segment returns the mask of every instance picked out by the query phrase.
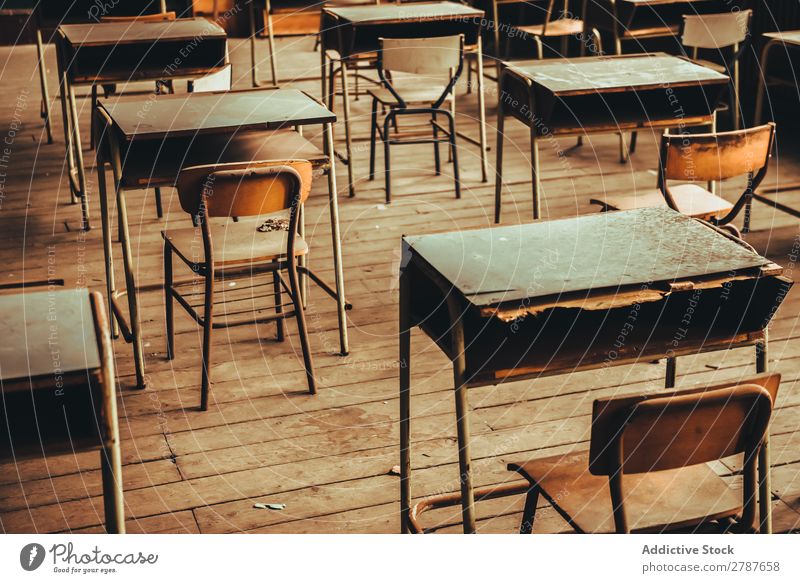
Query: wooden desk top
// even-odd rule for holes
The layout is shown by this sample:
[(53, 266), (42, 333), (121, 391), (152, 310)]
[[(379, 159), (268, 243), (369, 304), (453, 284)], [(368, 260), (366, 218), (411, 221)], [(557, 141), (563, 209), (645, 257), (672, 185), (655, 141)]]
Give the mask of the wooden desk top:
[(201, 40), (205, 38), (226, 38), (226, 33), (220, 26), (203, 18), (190, 18), (171, 21), (155, 22), (114, 22), (83, 24), (66, 24), (58, 27), (63, 33), (67, 42), (73, 47), (117, 45), (160, 42)]
[(800, 30), (793, 30), (791, 31), (782, 31), (766, 33), (763, 34), (764, 37), (768, 38), (782, 41), (788, 44), (796, 45), (800, 45)]
[(625, 286), (639, 287), (650, 282), (671, 282), (682, 279), (721, 274), (768, 265), (770, 261), (752, 252), (709, 227), (670, 209), (649, 208), (629, 211), (600, 213), (565, 219), (542, 221), (520, 225), (428, 235), (404, 237), (404, 253), (410, 249), (457, 289), (474, 307), (481, 308), (509, 302), (518, 304), (531, 299), (551, 297), (572, 292), (618, 289)]
[(503, 63), (508, 69), (559, 96), (577, 95), (589, 93), (608, 93), (652, 89), (663, 85), (673, 87), (687, 85), (727, 83), (729, 78), (725, 75), (696, 64), (685, 58), (659, 53), (653, 54), (592, 57), (569, 59), (555, 59), (512, 62)]
[(332, 123), (336, 121), (336, 115), (306, 93), (296, 89), (251, 89), (251, 90), (175, 95), (163, 95), (100, 101), (100, 105), (106, 110), (126, 140), (149, 139), (168, 136), (175, 137), (205, 133), (222, 133), (237, 130), (245, 131), (279, 129), (290, 126)]
[(40, 292), (0, 296), (0, 335), (4, 340), (0, 345), (0, 378), (5, 381), (42, 377), (64, 376), (68, 374), (99, 369), (101, 365), (93, 313), (88, 291), (84, 289)]
[(478, 9), (458, 3), (446, 2), (417, 2), (401, 4), (384, 4), (357, 6), (341, 6), (325, 7), (324, 11), (350, 23), (356, 25), (368, 25), (383, 24), (410, 21), (444, 20), (467, 17), (480, 17), (485, 13)]

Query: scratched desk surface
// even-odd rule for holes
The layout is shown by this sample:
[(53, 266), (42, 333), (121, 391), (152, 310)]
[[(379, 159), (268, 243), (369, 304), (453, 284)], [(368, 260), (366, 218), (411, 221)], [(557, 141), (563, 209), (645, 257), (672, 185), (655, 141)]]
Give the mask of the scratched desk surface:
[(657, 53), (647, 55), (625, 56), (591, 57), (572, 59), (552, 59), (545, 61), (526, 61), (507, 64), (510, 69), (546, 88), (554, 94), (565, 95), (593, 92), (617, 92), (661, 86), (672, 86), (712, 82), (723, 83), (728, 81), (727, 76), (679, 57)]
[(332, 7), (325, 8), (326, 11), (352, 23), (373, 24), (381, 22), (388, 22), (402, 20), (422, 20), (473, 16), (482, 15), (484, 11), (453, 2), (432, 2), (430, 3), (393, 4), (381, 4), (377, 5)]
[(245, 129), (276, 129), (293, 125), (306, 125), (335, 122), (336, 116), (325, 107), (304, 92), (294, 89), (259, 89), (228, 92), (154, 96), (110, 100), (101, 100), (101, 104), (108, 112), (127, 140), (142, 137), (174, 136), (227, 131), (231, 128)]
[(133, 44), (145, 42), (191, 41), (195, 39), (199, 41), (205, 38), (226, 38), (226, 32), (218, 25), (202, 18), (192, 18), (170, 21), (148, 22), (114, 22), (83, 24), (67, 24), (60, 27), (65, 36), (68, 43), (74, 47), (81, 46), (98, 46), (124, 44)]
[(769, 261), (697, 221), (668, 209), (649, 208), (621, 212), (592, 214), (579, 217), (503, 227), (408, 237), (404, 239), (410, 247), (477, 307), (578, 291), (606, 289), (730, 272), (767, 265)]
[(94, 370), (101, 367), (92, 309), (87, 291), (78, 289), (40, 292), (0, 296), (0, 336), (4, 339), (0, 344), (0, 378), (5, 381)]

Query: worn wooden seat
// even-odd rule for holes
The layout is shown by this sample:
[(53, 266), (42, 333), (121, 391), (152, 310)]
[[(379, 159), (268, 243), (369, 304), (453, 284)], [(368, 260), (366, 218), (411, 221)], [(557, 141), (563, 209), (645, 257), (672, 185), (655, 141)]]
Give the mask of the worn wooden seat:
[[(726, 200), (695, 184), (683, 184), (669, 188), (678, 211), (691, 217), (709, 220), (725, 215), (733, 209), (733, 204)], [(656, 207), (665, 207), (669, 206), (661, 190), (652, 190), (634, 195), (615, 196), (611, 195), (592, 198), (590, 203), (601, 205), (604, 210), (628, 210), (637, 208)]]
[[(744, 221), (744, 232), (749, 229), (749, 207), (752, 203), (754, 191), (758, 188), (766, 173), (774, 139), (775, 125), (771, 123), (762, 126), (737, 131), (702, 134), (663, 135), (662, 139), (657, 188), (662, 200), (654, 192), (631, 196), (602, 196), (591, 199), (591, 203), (601, 205), (604, 210), (620, 210), (664, 205), (690, 216), (707, 220), (717, 225), (729, 225), (743, 208), (747, 208)], [(744, 191), (733, 204), (695, 183), (705, 182), (712, 183), (747, 174), (747, 183)], [(670, 180), (691, 182), (677, 186), (668, 186)]]
[[(755, 529), (757, 483), (766, 480), (768, 467), (756, 468), (780, 382), (780, 375), (772, 374), (713, 386), (670, 392), (601, 399), (594, 402), (590, 450), (507, 465), (508, 469), (522, 475), (530, 484), (520, 529), (523, 534), (532, 532), (539, 493), (579, 532), (594, 533), (668, 530), (689, 527), (713, 520), (732, 519), (739, 530), (751, 532)], [(735, 455), (743, 456), (743, 487), (734, 490), (713, 472), (707, 463)]]
[[(673, 529), (738, 515), (742, 513), (742, 497), (740, 492), (733, 489), (705, 463), (687, 468), (632, 475), (625, 478), (626, 497), (625, 504), (630, 517), (630, 530), (639, 532), (660, 531), (668, 524)], [(584, 533), (615, 533), (613, 506), (607, 477), (592, 475), (589, 470), (589, 450), (534, 460), (519, 464), (509, 464), (508, 468), (519, 473), (532, 483), (536, 483), (544, 491), (557, 496), (558, 512), (578, 531)]]
[[(276, 321), (278, 341), (284, 338), (284, 318), (294, 316), (298, 326), (309, 392), (315, 394), (316, 386), (298, 274), (300, 268), (297, 258), (308, 253), (308, 245), (298, 236), (301, 208), (311, 189), (313, 165), (305, 160), (274, 160), (184, 167), (178, 178), (177, 186), (181, 207), (190, 214), (196, 227), (162, 232), (164, 243), (164, 280), (168, 359), (175, 358), (173, 304), (176, 300), (203, 329), (201, 389), (201, 410), (207, 410), (210, 386), (211, 332), (215, 328), (270, 321)], [(261, 273), (272, 274), (272, 291), (251, 299), (254, 305), (263, 304), (275, 312), (264, 316), (264, 309), (250, 307), (248, 319), (228, 320), (226, 310), (222, 321), (215, 317), (217, 303), (226, 304), (224, 290), (220, 302), (215, 302), (215, 279), (251, 278)], [(198, 276), (203, 277), (203, 311), (199, 312), (189, 298), (198, 294), (195, 290), (185, 295), (173, 278), (173, 257), (178, 257)], [(211, 226), (213, 218), (251, 217), (248, 221)], [(263, 233), (258, 227), (268, 221), (272, 228)], [(287, 292), (291, 302), (285, 309), (282, 292)], [(274, 309), (261, 299), (274, 298)], [(283, 278), (282, 271), (288, 274), (288, 285)]]
[(621, 40), (641, 40), (651, 38), (657, 38), (673, 36), (679, 34), (680, 26), (676, 24), (667, 24), (663, 26), (654, 26), (629, 29), (625, 27), (620, 27), (622, 28), (620, 36)]
[(561, 18), (544, 23), (535, 25), (519, 26), (515, 28), (519, 31), (531, 35), (547, 37), (556, 37), (576, 35), (582, 33), (584, 25), (583, 21), (578, 19), (564, 18)]
[[(258, 226), (262, 224), (263, 220), (231, 222), (210, 225), (215, 262), (216, 266), (227, 266), (246, 265), (262, 262), (268, 262), (285, 259), (287, 250), (287, 238), (285, 229), (264, 232), (258, 231)], [(168, 241), (177, 255), (187, 263), (202, 263), (202, 237), (201, 228), (189, 228), (162, 230), (162, 236)], [(295, 240), (294, 256), (307, 255), (308, 246), (305, 240), (297, 236)], [(289, 215), (283, 214), (278, 218), (286, 220)], [(270, 218), (265, 216), (260, 219)]]

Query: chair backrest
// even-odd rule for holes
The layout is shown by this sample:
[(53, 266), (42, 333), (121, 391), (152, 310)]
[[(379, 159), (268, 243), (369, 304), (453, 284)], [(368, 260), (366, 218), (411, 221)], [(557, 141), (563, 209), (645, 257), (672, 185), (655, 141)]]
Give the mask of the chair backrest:
[(149, 22), (172, 21), (176, 20), (176, 14), (173, 10), (168, 12), (160, 12), (152, 14), (146, 14), (131, 16), (105, 16), (101, 17), (100, 22), (114, 23), (137, 22)]
[(721, 49), (741, 43), (747, 38), (753, 10), (749, 10), (733, 11), (716, 14), (690, 14), (684, 15), (683, 27), (681, 35), (681, 42), (685, 47), (705, 49)]
[(200, 78), (188, 81), (187, 87), (189, 92), (195, 93), (221, 91), (229, 91), (232, 86), (232, 64), (227, 64), (224, 68), (219, 71), (204, 76)]
[(433, 106), (439, 107), (454, 87), (463, 69), (464, 53), (464, 35), (424, 38), (379, 38), (378, 67), (379, 78), (404, 108), (405, 103), (386, 73), (405, 73), (426, 77), (426, 82), (430, 83), (430, 78), (446, 78), (442, 93)]
[(594, 402), (590, 457), (590, 473), (600, 475), (631, 474), (679, 468), (711, 461), (740, 453), (752, 453), (759, 447), (765, 434), (780, 381), (780, 375), (772, 374), (710, 387), (649, 395), (641, 395), (598, 400)]
[(239, 217), (263, 215), (295, 207), (306, 200), (310, 191), (312, 179), (312, 164), (305, 160), (271, 160), (245, 163), (222, 163), (184, 168), (178, 177), (177, 186), (181, 208), (194, 217)]
[(662, 139), (660, 180), (705, 181), (718, 181), (746, 174), (752, 174), (766, 169), (771, 152), (775, 128), (773, 122), (762, 126), (736, 131), (699, 134), (665, 134)]
[[(555, 19), (553, 14), (555, 9), (556, 0), (547, 0), (544, 22), (543, 23), (542, 35), (546, 37), (548, 26)], [(568, 4), (569, 0), (563, 0), (560, 18), (567, 18), (569, 13), (568, 8)]]

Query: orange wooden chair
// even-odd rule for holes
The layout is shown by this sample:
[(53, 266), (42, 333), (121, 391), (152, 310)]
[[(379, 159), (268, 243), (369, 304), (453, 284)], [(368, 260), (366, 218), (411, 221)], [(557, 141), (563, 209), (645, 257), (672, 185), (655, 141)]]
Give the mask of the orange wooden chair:
[[(697, 134), (665, 134), (662, 139), (657, 189), (634, 195), (609, 195), (591, 199), (591, 203), (601, 205), (604, 210), (623, 210), (646, 207), (661, 207), (666, 206), (689, 216), (706, 220), (715, 225), (726, 226), (738, 236), (738, 230), (730, 224), (744, 208), (745, 212), (743, 232), (749, 231), (750, 209), (755, 192), (766, 174), (775, 132), (775, 123), (769, 123), (762, 126), (737, 131)], [(710, 191), (712, 183), (747, 174), (745, 189), (734, 204)], [(668, 186), (669, 180), (679, 180), (685, 183), (675, 186)], [(709, 182), (709, 189), (699, 186), (696, 182)]]
[[(174, 359), (173, 301), (177, 301), (203, 329), (203, 343), (201, 389), (201, 410), (207, 410), (211, 377), (211, 336), (213, 328), (224, 328), (250, 323), (276, 321), (278, 341), (284, 338), (283, 319), (294, 316), (297, 321), (309, 392), (315, 395), (316, 386), (298, 275), (298, 258), (307, 254), (308, 246), (298, 234), (300, 208), (310, 193), (312, 178), (312, 164), (307, 161), (268, 161), (197, 166), (183, 169), (179, 175), (177, 186), (181, 207), (191, 215), (196, 227), (162, 231), (164, 242), (164, 270), (168, 359)], [(250, 277), (272, 272), (272, 291), (260, 296), (256, 295), (257, 285), (252, 286), (253, 295), (231, 299), (229, 307), (223, 290), (221, 302), (216, 302), (215, 280)], [(204, 280), (203, 292), (192, 292), (193, 284), (175, 284), (173, 280), (173, 256), (179, 259)], [(211, 225), (210, 220), (217, 217), (238, 218), (255, 216), (266, 218), (266, 222), (242, 221)], [(197, 311), (191, 300), (199, 295), (202, 299), (203, 313)], [(291, 299), (291, 306), (284, 306), (281, 295), (285, 290)], [(267, 304), (262, 308), (259, 300), (274, 298), (274, 310)], [(288, 272), (288, 285), (281, 274)], [(180, 293), (187, 286), (189, 293)], [(217, 315), (218, 307), (224, 311)]]
[[(716, 386), (656, 394), (601, 399), (594, 402), (590, 450), (509, 464), (507, 468), (522, 475), (530, 483), (520, 533), (531, 533), (540, 493), (577, 532), (587, 533), (663, 532), (670, 529), (687, 528), (712, 521), (727, 521), (730, 529), (748, 532), (756, 531), (758, 483), (765, 479), (769, 468), (757, 467), (758, 454), (763, 444), (781, 376), (772, 374)], [(708, 466), (708, 462), (743, 454), (743, 487), (741, 491), (733, 489)]]

